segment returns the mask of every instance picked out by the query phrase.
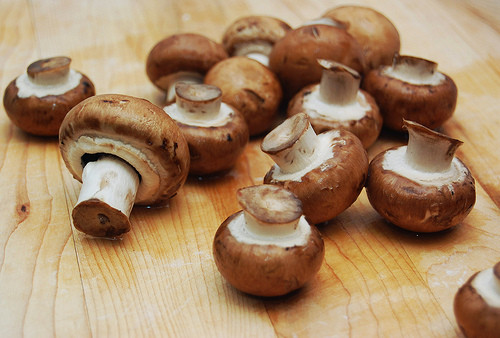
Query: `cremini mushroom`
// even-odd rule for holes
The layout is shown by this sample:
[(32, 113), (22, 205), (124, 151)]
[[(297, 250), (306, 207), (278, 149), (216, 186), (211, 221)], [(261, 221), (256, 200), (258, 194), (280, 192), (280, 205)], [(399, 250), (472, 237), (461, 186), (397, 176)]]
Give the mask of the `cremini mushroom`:
[(398, 31), (392, 22), (386, 16), (372, 8), (354, 5), (346, 5), (333, 8), (326, 11), (322, 16), (327, 17), (344, 24), (347, 31), (350, 34), (358, 41), (362, 48), (365, 62), (368, 69), (376, 69), (381, 65), (390, 65), (395, 53), (399, 53), (401, 43)]
[(263, 65), (268, 66), (269, 62), (269, 55), (275, 43), (285, 35), (288, 31), (292, 29), (287, 23), (280, 19), (270, 16), (251, 15), (239, 18), (229, 25), (223, 34), (222, 43), (225, 49), (230, 56), (246, 56), (262, 63)]
[(380, 67), (369, 72), (363, 81), (363, 88), (373, 96), (377, 103), (382, 114), (385, 126), (394, 130), (401, 131), (403, 126), (403, 119), (411, 120), (432, 129), (436, 129), (452, 116), (456, 106), (457, 96), (457, 88), (453, 80), (445, 74), (438, 71), (436, 63), (428, 60), (411, 56), (401, 56), (396, 53), (392, 65)]
[(361, 48), (358, 42), (344, 29), (338, 26), (333, 20), (324, 19), (318, 23), (314, 22), (305, 24), (290, 31), (281, 39), (276, 42), (269, 57), (269, 68), (276, 73), (281, 82), (287, 101), (301, 89), (307, 85), (319, 82), (322, 74), (322, 69), (316, 59), (330, 59), (346, 65), (363, 74), (365, 67)]
[(320, 83), (309, 85), (305, 87), (295, 95), (289, 103), (287, 111), (287, 116), (292, 116), (302, 112), (307, 114), (316, 134), (333, 129), (342, 129), (350, 131), (358, 137), (366, 148), (372, 145), (378, 137), (382, 128), (382, 118), (375, 100), (366, 92), (360, 89), (361, 76), (358, 72), (346, 66), (330, 60), (321, 59), (317, 61), (323, 69)]
[(181, 81), (195, 83), (203, 83), (203, 79), (207, 71), (218, 62), (228, 57), (228, 56), (222, 45), (200, 34), (188, 33), (179, 33), (167, 37), (157, 43), (152, 49), (148, 55), (146, 63), (146, 72), (151, 82), (161, 90), (167, 93), (166, 102), (169, 103), (174, 101), (175, 97), (175, 83)]
[(475, 202), (475, 181), (467, 167), (454, 154), (462, 142), (431, 130), (417, 123), (405, 120), (405, 126), (409, 134), (409, 139), (407, 145), (389, 149), (377, 155), (370, 163), (368, 178), (366, 184), (366, 190), (369, 201), (374, 208), (383, 218), (399, 227), (416, 232), (436, 232), (444, 230), (459, 224), (470, 212)]
[(213, 246), (213, 254), (216, 265), (221, 274), (232, 286), (241, 291), (252, 295), (269, 297), (284, 295), (301, 287), (314, 277), (320, 268), (324, 257), (324, 244), (320, 233), (315, 227), (309, 224), (302, 214), (301, 201), (291, 192), (281, 187), (270, 185), (257, 185), (240, 189), (237, 193), (238, 200), (242, 209), (229, 217), (220, 225), (214, 237)]
[(458, 290), (454, 298), (454, 312), (458, 326), (466, 337), (496, 337), (500, 336), (500, 261), (493, 266), (493, 267), (474, 273)]
[(278, 111), (282, 97), (282, 89), (279, 81), (275, 74), (268, 68), (257, 61), (251, 59), (243, 56), (233, 56), (218, 63), (209, 70), (205, 78), (205, 83), (219, 87), (222, 91), (222, 101), (234, 107), (244, 115), (251, 136), (262, 133), (270, 129), (274, 123), (278, 115)]
[(160, 108), (146, 100), (118, 94), (108, 94), (95, 96), (82, 101), (67, 114), (60, 128), (59, 142), (62, 158), (73, 177), (83, 183), (81, 188), (80, 195), (72, 213), (74, 225), (77, 229), (87, 234), (98, 237), (117, 237), (130, 230), (129, 215), (134, 204), (149, 206), (163, 206), (177, 193), (187, 178), (189, 166), (189, 152), (187, 143), (176, 123)]
[(59, 56), (39, 60), (34, 62), (27, 67), (27, 72), (19, 76), (9, 83), (4, 93), (3, 102), (7, 115), (16, 126), (28, 133), (41, 136), (57, 136), (62, 122), (69, 110), (81, 101), (95, 94), (95, 89), (91, 80), (85, 75), (80, 72), (70, 68), (71, 58), (63, 56)]
[(190, 84), (181, 82), (176, 84), (176, 102), (164, 107), (165, 112), (176, 121), (185, 137), (188, 144), (191, 158), (190, 165), (190, 173), (197, 175), (206, 175), (226, 171), (232, 168), (243, 151), (249, 139), (248, 127), (243, 116), (235, 109), (222, 101), (222, 92), (218, 87), (204, 84)]
[(264, 177), (264, 183), (280, 185), (293, 192), (303, 202), (303, 212), (309, 222), (316, 224), (330, 220), (342, 212), (355, 202), (364, 185), (368, 168), (368, 159), (367, 154), (360, 140), (353, 134), (345, 130), (331, 130), (317, 135), (309, 122), (306, 114), (300, 113), (287, 119), (265, 136), (261, 144), (261, 149), (274, 160), (275, 164)]

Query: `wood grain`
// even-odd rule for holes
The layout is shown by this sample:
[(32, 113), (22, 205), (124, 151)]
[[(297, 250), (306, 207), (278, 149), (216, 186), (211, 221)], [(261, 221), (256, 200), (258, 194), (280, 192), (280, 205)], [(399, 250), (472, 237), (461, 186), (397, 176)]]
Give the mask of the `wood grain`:
[[(348, 3), (372, 6), (389, 17), (400, 31), (403, 52), (437, 61), (440, 69), (455, 80), (459, 89), (459, 100), (454, 117), (443, 126), (442, 131), (465, 142), (458, 153), (476, 177), (477, 203), (463, 224), (443, 233), (422, 235), (401, 230), (383, 221), (370, 205), (364, 192), (346, 212), (319, 227), (326, 243), (325, 261), (317, 277), (303, 288), (287, 296), (269, 299), (248, 296), (235, 290), (218, 273), (211, 254), (213, 236), (220, 223), (239, 208), (234, 194), (237, 188), (259, 183), (273, 162), (259, 150), (261, 138), (253, 138), (235, 168), (224, 176), (199, 179), (192, 176), (165, 209), (134, 208), (131, 217), (132, 231), (116, 241), (89, 238), (72, 228), (70, 215), (81, 185), (71, 177), (60, 157), (56, 139), (28, 136), (12, 125), (0, 107), (0, 319), (0, 337), (42, 336), (81, 337), (205, 336), (210, 337), (324, 337), (341, 336), (446, 337), (461, 336), (453, 315), (452, 302), (456, 290), (473, 272), (490, 266), (500, 259), (498, 221), (500, 216), (499, 139), (500, 46), (499, 9), (495, 2), (483, 0), (401, 1), (350, 1), (234, 0), (134, 1), (130, 0), (90, 1), (1, 0), (0, 7), (0, 84), (3, 88), (37, 58), (66, 54), (73, 59), (73, 66), (93, 79), (98, 93), (121, 93), (145, 98), (161, 106), (165, 97), (147, 80), (144, 61), (154, 44), (169, 34), (194, 31), (219, 41), (225, 28), (238, 17), (250, 14), (274, 15), (295, 26), (321, 15), (329, 8)], [(368, 150), (370, 158), (391, 145), (406, 143), (405, 136), (384, 131), (380, 140)]]

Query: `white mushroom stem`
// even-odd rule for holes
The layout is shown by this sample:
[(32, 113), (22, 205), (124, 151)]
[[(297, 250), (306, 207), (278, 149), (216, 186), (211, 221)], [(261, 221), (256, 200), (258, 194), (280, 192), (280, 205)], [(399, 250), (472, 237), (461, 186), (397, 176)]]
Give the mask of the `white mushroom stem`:
[(298, 226), (299, 218), (287, 223), (277, 224), (270, 224), (259, 219), (250, 213), (244, 210), (245, 225), (249, 231), (253, 234), (257, 236), (266, 238), (273, 237), (281, 237), (288, 236), (294, 233)]
[(298, 114), (286, 120), (272, 131), (264, 138), (261, 146), (262, 150), (270, 156), (279, 167), (282, 173), (292, 173), (297, 172), (311, 164), (315, 159), (317, 154), (316, 149), (317, 139), (317, 135), (308, 120), (305, 114)]
[(203, 83), (204, 76), (202, 74), (195, 72), (182, 71), (165, 77), (160, 78), (156, 83), (163, 83), (166, 85), (159, 85), (164, 88), (168, 88), (167, 93), (167, 99), (166, 97), (167, 102), (171, 102), (175, 99), (176, 95), (175, 87), (176, 83), (182, 82), (189, 83), (199, 84)]
[(317, 61), (323, 69), (319, 88), (320, 98), (325, 102), (332, 105), (338, 105), (345, 106), (356, 102), (357, 97), (360, 86), (361, 78), (358, 72), (346, 66), (336, 62), (328, 60), (321, 59)]
[(213, 120), (220, 112), (222, 100), (222, 91), (216, 86), (201, 84), (193, 84), (182, 82), (176, 84), (175, 88), (176, 92), (176, 103), (177, 107), (181, 113), (189, 117), (189, 119), (196, 121), (206, 121)]
[(485, 301), (491, 306), (495, 307), (500, 308), (500, 276), (495, 273), (495, 268), (500, 272), (500, 267), (498, 263), (496, 266), (497, 267), (484, 270), (478, 273), (471, 283), (472, 285)]
[(28, 78), (35, 84), (39, 85), (48, 86), (66, 82), (69, 76), (70, 72), (70, 67), (71, 59), (67, 57), (63, 57), (61, 56), (37, 61), (28, 66), (27, 71)]
[(396, 54), (393, 59), (392, 67), (386, 67), (382, 70), (384, 74), (408, 83), (419, 85), (437, 85), (442, 82), (445, 78), (443, 74), (437, 71), (437, 63), (425, 59), (409, 56), (403, 56)]
[(456, 150), (463, 142), (449, 137), (440, 133), (435, 132), (417, 123), (410, 121), (403, 121), (409, 133), (409, 139), (405, 154), (405, 158), (408, 165), (418, 171), (437, 173), (449, 170)]
[(120, 211), (128, 218), (133, 207), (139, 183), (139, 176), (132, 166), (124, 161), (114, 156), (103, 156), (97, 160), (87, 163), (84, 168), (82, 176), (82, 185), (77, 205), (84, 201), (95, 200), (99, 200), (113, 208)]

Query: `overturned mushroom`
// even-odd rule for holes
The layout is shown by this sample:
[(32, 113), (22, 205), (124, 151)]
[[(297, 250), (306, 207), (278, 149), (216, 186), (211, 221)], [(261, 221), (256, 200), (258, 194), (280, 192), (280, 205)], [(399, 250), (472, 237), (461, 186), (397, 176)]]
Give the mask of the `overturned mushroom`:
[(500, 334), (500, 261), (492, 267), (475, 273), (459, 289), (454, 298), (454, 313), (459, 327), (466, 337), (498, 337)]
[(249, 139), (248, 127), (243, 116), (234, 108), (221, 101), (222, 93), (218, 87), (202, 84), (176, 83), (176, 102), (165, 107), (165, 112), (176, 121), (185, 137), (188, 144), (191, 158), (190, 165), (190, 173), (198, 175), (212, 174), (228, 170), (232, 168), (243, 151)]
[(323, 71), (320, 83), (307, 86), (297, 93), (288, 105), (287, 115), (292, 116), (302, 112), (308, 115), (310, 122), (317, 133), (333, 129), (342, 129), (350, 131), (358, 137), (366, 148), (373, 144), (379, 136), (382, 126), (382, 118), (375, 100), (366, 92), (359, 88), (361, 79), (359, 73), (344, 65), (328, 60), (320, 59), (318, 63), (322, 66)]
[(28, 133), (41, 136), (57, 136), (61, 124), (68, 111), (81, 101), (95, 94), (95, 89), (93, 84), (87, 76), (75, 70), (70, 68), (71, 58), (60, 56), (39, 60), (29, 65), (26, 72), (10, 82), (4, 93), (3, 102), (7, 115), (16, 126)]
[(379, 154), (371, 161), (366, 186), (366, 190), (369, 201), (376, 211), (384, 218), (390, 222), (402, 228), (417, 232), (435, 232), (447, 229), (460, 223), (470, 212), (475, 202), (475, 181), (465, 164), (453, 155), (462, 142), (433, 131), (415, 122), (405, 121), (405, 125), (409, 133), (408, 145), (392, 148)]
[(263, 65), (268, 66), (269, 62), (269, 55), (275, 43), (285, 35), (291, 28), (287, 23), (279, 19), (269, 16), (245, 16), (234, 21), (225, 31), (222, 39), (222, 43), (225, 49), (230, 56), (246, 56), (262, 63)]
[(395, 54), (392, 66), (382, 66), (368, 73), (363, 82), (363, 88), (373, 96), (378, 105), (384, 121), (384, 125), (391, 129), (400, 131), (403, 127), (403, 119), (414, 121), (431, 129), (439, 128), (445, 121), (451, 117), (456, 107), (457, 95), (457, 87), (451, 78), (437, 70), (437, 64), (431, 61), (411, 56), (402, 56)]
[(169, 36), (159, 42), (153, 47), (148, 56), (146, 63), (146, 72), (151, 82), (161, 90), (167, 93), (166, 103), (174, 102), (175, 97), (175, 83), (180, 82), (203, 83), (203, 79), (208, 70), (218, 62), (228, 57), (228, 56), (222, 45), (202, 35), (190, 33), (182, 33)]
[(364, 185), (368, 168), (368, 159), (367, 154), (360, 141), (354, 134), (344, 130), (331, 130), (317, 135), (310, 124), (307, 117), (303, 112), (289, 118), (265, 136), (261, 144), (261, 149), (271, 157), (276, 163), (264, 177), (264, 183), (280, 185), (293, 192), (302, 201), (304, 214), (309, 222), (316, 224), (330, 220), (345, 210), (356, 200)]
[(83, 183), (78, 201), (72, 212), (74, 226), (79, 230), (90, 235), (100, 237), (116, 237), (130, 230), (129, 215), (134, 204), (149, 206), (164, 205), (176, 194), (187, 178), (189, 165), (189, 153), (187, 144), (180, 130), (174, 121), (160, 108), (146, 100), (124, 95), (111, 94), (95, 96), (87, 99), (76, 106), (68, 113), (61, 126), (59, 137), (60, 150), (63, 159), (73, 177)]
[(243, 210), (237, 212), (226, 219), (220, 226), (215, 235), (213, 243), (213, 256), (218, 269), (224, 278), (234, 287), (240, 291), (254, 295), (267, 297), (284, 295), (301, 287), (316, 275), (320, 268), (324, 257), (324, 245), (323, 240), (318, 230), (307, 222), (302, 214), (301, 201), (291, 192), (278, 186), (268, 185), (258, 185), (240, 189), (237, 193), (238, 200)]

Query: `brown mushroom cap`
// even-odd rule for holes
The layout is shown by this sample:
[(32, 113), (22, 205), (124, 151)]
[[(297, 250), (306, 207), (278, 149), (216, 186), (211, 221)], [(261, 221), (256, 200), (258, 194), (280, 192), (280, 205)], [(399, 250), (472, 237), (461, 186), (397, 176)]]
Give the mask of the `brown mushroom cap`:
[[(466, 337), (497, 337), (500, 332), (500, 308), (488, 304), (480, 293), (472, 284), (480, 272), (476, 272), (467, 280), (465, 284), (460, 287), (454, 298), (454, 313), (459, 327)], [(493, 272), (498, 280), (500, 278), (500, 262), (493, 267)]]
[(146, 63), (146, 72), (151, 82), (163, 91), (167, 91), (170, 85), (169, 76), (180, 71), (186, 71), (198, 73), (204, 75), (214, 65), (228, 56), (222, 45), (202, 35), (190, 33), (182, 33), (169, 36), (159, 42), (153, 47), (148, 56)]
[(102, 154), (109, 154), (119, 157), (133, 167), (140, 176), (140, 183), (136, 198), (136, 204), (143, 205), (162, 205), (175, 195), (187, 178), (189, 166), (189, 150), (185, 139), (175, 122), (160, 108), (146, 100), (124, 95), (114, 94), (108, 94), (91, 97), (81, 102), (68, 113), (61, 126), (59, 136), (60, 149), (62, 157), (74, 178), (81, 181), (83, 168), (87, 162), (91, 161)]
[[(196, 175), (205, 175), (219, 173), (231, 169), (235, 164), (242, 153), (249, 139), (249, 134), (246, 122), (242, 114), (233, 107), (222, 103), (222, 108), (229, 110), (227, 121), (223, 125), (202, 126), (176, 121), (188, 144), (191, 159), (189, 173)], [(203, 101), (205, 98), (204, 94), (199, 94), (200, 89), (196, 89), (188, 100), (192, 102)], [(210, 90), (211, 85), (198, 85), (180, 84), (181, 86), (190, 87), (205, 87)], [(174, 102), (170, 107), (168, 106), (163, 109), (168, 113), (169, 109), (176, 109)], [(220, 91), (217, 87), (218, 92), (217, 97), (220, 97)]]
[(362, 48), (366, 66), (370, 69), (375, 69), (382, 65), (389, 65), (392, 61), (393, 55), (400, 52), (400, 37), (396, 28), (390, 20), (381, 13), (371, 8), (367, 7), (350, 5), (333, 8), (327, 11), (322, 15), (324, 16), (343, 23), (346, 27), (347, 32), (353, 36), (358, 41)]
[(272, 71), (276, 73), (281, 82), (286, 98), (290, 98), (301, 89), (307, 85), (317, 83), (320, 81), (322, 69), (317, 63), (317, 59), (330, 59), (346, 65), (361, 73), (364, 71), (364, 62), (361, 48), (358, 42), (348, 33), (342, 28), (321, 24), (310, 25), (302, 26), (290, 31), (280, 40), (275, 45), (270, 55), (269, 66)]
[[(317, 135), (318, 139), (324, 140), (321, 145), (329, 147), (325, 153), (333, 155), (326, 159), (319, 165), (313, 168), (304, 174), (298, 179), (286, 179), (279, 176), (280, 169), (276, 164), (268, 171), (263, 180), (264, 184), (275, 184), (283, 187), (293, 192), (302, 201), (304, 214), (309, 222), (316, 224), (330, 220), (348, 208), (358, 197), (364, 185), (368, 169), (368, 159), (366, 151), (357, 136), (345, 130), (331, 130)], [(289, 139), (295, 139), (300, 136), (295, 132), (300, 129), (295, 127), (280, 132), (285, 123), (300, 123), (303, 119), (304, 114), (297, 114), (287, 120), (268, 134), (264, 139), (261, 145), (261, 149), (268, 154), (282, 150), (274, 147), (270, 138), (279, 139), (281, 134), (289, 132)], [(285, 148), (289, 142), (283, 142)], [(322, 151), (316, 147), (317, 152)]]
[[(394, 66), (382, 66), (377, 69), (369, 71), (363, 81), (363, 88), (373, 96), (378, 105), (383, 118), (384, 126), (394, 130), (401, 131), (403, 128), (403, 119), (414, 121), (419, 123), (431, 129), (435, 129), (442, 125), (445, 121), (451, 117), (455, 109), (457, 100), (457, 88), (453, 80), (447, 75), (442, 73), (443, 79), (440, 83), (435, 85), (427, 84), (414, 84), (388, 75), (385, 71)], [(431, 62), (426, 60), (407, 56), (402, 57), (411, 60), (409, 63), (418, 62)]]
[[(94, 83), (84, 74), (77, 72), (82, 75), (78, 85), (62, 94), (58, 95), (45, 95), (41, 97), (33, 95), (26, 97), (18, 97), (19, 89), (16, 82), (17, 78), (10, 82), (4, 93), (3, 102), (7, 115), (16, 126), (28, 133), (41, 136), (58, 136), (59, 128), (67, 112), (81, 101), (91, 96), (95, 95)], [(39, 60), (31, 64), (28, 68), (28, 76), (34, 76), (41, 72), (56, 72), (55, 68), (69, 68), (70, 59), (66, 57), (56, 57), (52, 58)]]
[(254, 15), (250, 16), (246, 16), (238, 19), (228, 26), (223, 35), (222, 42), (225, 49), (230, 56), (237, 55), (242, 55), (237, 52), (239, 46), (248, 43), (252, 43), (254, 46), (252, 51), (264, 51), (265, 45), (272, 47), (275, 43), (285, 35), (291, 28), (287, 23), (277, 18), (269, 16), (259, 16)]
[(279, 105), (282, 98), (282, 90), (278, 79), (274, 73), (257, 61), (241, 56), (236, 56), (223, 60), (210, 69), (205, 78), (205, 83), (219, 87), (223, 93), (222, 100), (235, 108), (242, 113), (247, 123), (250, 135), (255, 135), (263, 132), (269, 129), (272, 125), (277, 117)]
[(390, 151), (396, 150), (401, 147), (394, 147), (379, 154), (370, 162), (366, 190), (369, 201), (374, 208), (382, 217), (395, 225), (408, 230), (418, 232), (438, 232), (459, 224), (469, 213), (475, 203), (475, 184), (474, 179), (468, 169), (459, 159), (455, 157), (455, 165), (465, 171), (463, 178), (454, 180), (443, 185), (439, 184), (425, 184), (386, 169), (383, 165), (386, 154)]

